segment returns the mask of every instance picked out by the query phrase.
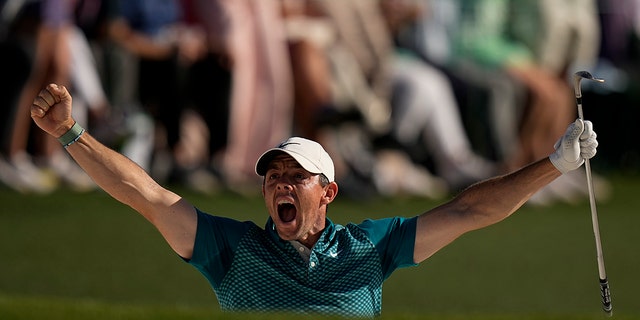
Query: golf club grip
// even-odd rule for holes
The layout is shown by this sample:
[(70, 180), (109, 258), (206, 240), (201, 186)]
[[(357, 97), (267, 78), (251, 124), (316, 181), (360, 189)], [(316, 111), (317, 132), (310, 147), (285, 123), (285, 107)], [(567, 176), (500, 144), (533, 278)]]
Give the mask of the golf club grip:
[(599, 279), (601, 292), (603, 309), (607, 314), (607, 315), (611, 316), (612, 312), (612, 308), (610, 292), (609, 286), (607, 278), (603, 278), (605, 279)]

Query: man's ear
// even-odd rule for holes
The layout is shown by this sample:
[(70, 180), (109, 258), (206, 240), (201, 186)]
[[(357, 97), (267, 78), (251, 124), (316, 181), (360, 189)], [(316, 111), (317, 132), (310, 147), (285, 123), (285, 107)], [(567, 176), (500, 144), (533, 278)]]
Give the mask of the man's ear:
[(338, 191), (338, 186), (336, 182), (331, 182), (326, 186), (325, 191), (325, 193), (323, 199), (325, 201), (325, 205), (330, 203), (334, 200), (337, 195)]

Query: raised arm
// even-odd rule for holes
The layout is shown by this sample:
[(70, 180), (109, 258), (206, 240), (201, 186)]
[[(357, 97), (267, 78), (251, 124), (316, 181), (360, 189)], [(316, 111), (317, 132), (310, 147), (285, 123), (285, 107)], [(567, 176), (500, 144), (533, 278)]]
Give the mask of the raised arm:
[[(175, 252), (184, 258), (190, 258), (192, 254), (197, 224), (197, 219), (195, 208), (179, 196), (156, 183), (144, 170), (131, 160), (105, 146), (96, 140), (86, 132), (79, 135), (79, 139), (65, 148), (75, 160), (100, 187), (117, 200), (131, 207), (142, 215), (157, 228)], [(53, 137), (59, 138), (68, 133), (75, 123), (71, 115), (71, 105), (72, 97), (64, 86), (50, 84), (36, 97), (31, 108), (31, 117), (38, 126)]]
[(509, 174), (485, 180), (469, 187), (451, 201), (422, 214), (418, 217), (414, 254), (414, 259), (416, 263), (423, 261), (448, 244), (466, 232), (482, 228), (498, 222), (508, 217), (524, 204), (533, 194), (566, 172), (577, 169), (584, 163), (584, 159), (592, 158), (596, 154), (597, 141), (590, 122), (577, 120), (570, 125), (565, 134), (558, 142), (555, 147), (556, 151), (548, 157), (537, 161)]

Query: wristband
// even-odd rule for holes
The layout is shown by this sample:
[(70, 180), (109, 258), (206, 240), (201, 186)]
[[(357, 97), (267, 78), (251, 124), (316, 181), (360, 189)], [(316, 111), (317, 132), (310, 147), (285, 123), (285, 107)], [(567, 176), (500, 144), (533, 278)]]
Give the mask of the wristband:
[(65, 134), (58, 138), (58, 141), (66, 148), (76, 142), (82, 135), (85, 131), (85, 129), (83, 128), (76, 122), (71, 128), (70, 130), (65, 133)]

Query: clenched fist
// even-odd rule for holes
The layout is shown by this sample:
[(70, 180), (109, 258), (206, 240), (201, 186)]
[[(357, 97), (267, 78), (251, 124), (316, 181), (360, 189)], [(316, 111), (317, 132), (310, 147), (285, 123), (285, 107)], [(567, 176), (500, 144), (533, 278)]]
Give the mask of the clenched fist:
[(64, 86), (55, 84), (49, 84), (42, 90), (34, 100), (30, 110), (31, 116), (34, 121), (42, 130), (56, 138), (60, 137), (67, 132), (68, 132), (75, 122), (71, 115), (72, 96)]
[(565, 133), (554, 146), (555, 152), (550, 155), (549, 158), (553, 164), (560, 172), (565, 173), (578, 168), (588, 159), (592, 158), (596, 154), (598, 145), (597, 134), (593, 131), (593, 127), (590, 121), (584, 121), (577, 119), (574, 123), (570, 124)]

